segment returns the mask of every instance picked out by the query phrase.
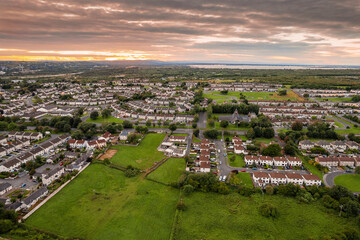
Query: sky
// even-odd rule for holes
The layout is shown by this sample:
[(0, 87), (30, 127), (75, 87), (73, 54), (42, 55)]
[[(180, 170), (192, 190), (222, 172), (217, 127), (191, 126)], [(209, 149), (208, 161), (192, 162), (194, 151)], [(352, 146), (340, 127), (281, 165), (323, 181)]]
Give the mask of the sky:
[(224, 0), (220, 1), (208, 0), (39, 0), (1, 0), (0, 5), (0, 60), (19, 60), (23, 61), (50, 60), (72, 61), (77, 60), (152, 60), (185, 62), (234, 63), (305, 64), (322, 65), (360, 65), (360, 0)]

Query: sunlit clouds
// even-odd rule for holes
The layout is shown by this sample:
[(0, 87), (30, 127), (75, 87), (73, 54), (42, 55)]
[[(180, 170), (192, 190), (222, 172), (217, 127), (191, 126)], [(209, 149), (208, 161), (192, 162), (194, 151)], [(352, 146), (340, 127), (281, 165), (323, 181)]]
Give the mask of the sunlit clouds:
[(360, 61), (360, 5), (352, 0), (319, 0), (315, 1), (307, 0), (302, 1), (284, 0), (241, 0), (237, 1), (227, 0), (220, 1), (210, 0), (197, 1), (173, 0), (134, 0), (130, 1), (120, 0), (116, 1), (110, 0), (38, 0), (32, 1), (20, 0), (0, 1), (0, 60), (25, 60), (88, 61), (147, 60), (204, 62), (318, 64), (345, 64), (358, 65)]

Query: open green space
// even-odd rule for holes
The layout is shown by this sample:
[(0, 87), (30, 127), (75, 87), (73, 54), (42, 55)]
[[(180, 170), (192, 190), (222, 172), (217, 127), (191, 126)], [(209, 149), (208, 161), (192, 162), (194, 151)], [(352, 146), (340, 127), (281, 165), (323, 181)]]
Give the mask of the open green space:
[(167, 184), (169, 184), (173, 182), (177, 182), (177, 181), (185, 169), (185, 160), (182, 158), (170, 158), (163, 164), (154, 171), (147, 176), (148, 178)]
[(211, 99), (229, 99), (225, 97), (233, 96), (239, 98), (241, 92), (247, 99), (252, 100), (264, 100), (285, 101), (289, 100), (294, 101), (301, 101), (305, 100), (303, 98), (299, 96), (291, 90), (287, 89), (287, 95), (283, 96), (278, 95), (278, 93), (274, 92), (245, 92), (229, 91), (228, 94), (223, 94), (219, 91), (214, 91), (207, 93), (208, 98), (214, 97), (216, 97)]
[(354, 128), (346, 129), (335, 129), (335, 132), (341, 134), (350, 134), (348, 133), (360, 134), (360, 127), (352, 127)]
[(204, 92), (203, 97), (210, 99), (217, 100), (231, 100), (231, 97), (228, 97), (224, 95), (219, 96), (217, 95), (206, 93), (205, 94)]
[(253, 184), (250, 174), (251, 173), (244, 172), (240, 172), (233, 177), (235, 177), (239, 179), (241, 183), (240, 185), (248, 187), (254, 187)]
[[(241, 157), (241, 156), (237, 154), (229, 153), (228, 155), (229, 163), (231, 167), (245, 167), (245, 163), (243, 157)], [(235, 155), (235, 161), (231, 162), (233, 161), (230, 161), (231, 156), (232, 156)]]
[(99, 116), (96, 120), (92, 120), (91, 118), (86, 119), (86, 122), (95, 123), (123, 123), (124, 120), (116, 118), (112, 116), (111, 116), (108, 118), (104, 118), (101, 116)]
[(164, 153), (157, 151), (157, 148), (165, 137), (165, 134), (147, 134), (143, 140), (142, 140), (138, 146), (131, 146), (115, 145), (110, 148), (119, 150), (111, 159), (111, 163), (112, 162), (121, 166), (125, 166), (131, 165), (141, 169), (145, 169), (151, 167), (155, 161), (161, 161), (164, 157)]
[(271, 139), (265, 138), (255, 138), (254, 141), (258, 143), (264, 143), (268, 144), (274, 141), (276, 142), (276, 139), (274, 138), (269, 138)]
[(318, 176), (321, 179), (323, 179), (323, 173), (313, 165), (308, 162), (304, 157), (303, 155), (299, 155), (298, 153), (297, 157), (299, 157), (302, 161), (304, 168), (305, 168), (313, 174)]
[(25, 223), (31, 226), (47, 231), (52, 232), (64, 237), (80, 237), (86, 239), (169, 239), (172, 224), (175, 211), (175, 206), (179, 196), (178, 190), (146, 180), (141, 180), (141, 177), (130, 178), (126, 178), (122, 172), (118, 170), (110, 168), (100, 164), (92, 164), (85, 170), (73, 181), (50, 200), (30, 217)]
[(345, 174), (347, 175), (342, 175), (335, 177), (334, 181), (336, 185), (339, 185), (347, 188), (351, 191), (356, 192), (360, 192), (360, 175), (358, 174)]
[[(256, 240), (267, 239), (289, 240), (308, 239), (321, 239), (321, 236), (343, 231), (344, 226), (350, 226), (356, 223), (349, 222), (349, 219), (339, 217), (333, 213), (327, 213), (327, 210), (318, 202), (307, 204), (301, 204), (296, 199), (283, 197), (275, 195), (271, 196), (267, 195), (256, 194), (251, 197), (244, 197), (237, 194), (222, 195), (210, 193), (202, 193), (198, 192), (184, 198), (184, 202), (188, 209), (181, 214), (181, 220), (178, 227), (179, 230), (177, 239), (205, 239), (209, 240), (216, 239), (252, 239)], [(280, 216), (276, 219), (266, 218), (260, 215), (259, 208), (263, 203), (269, 203), (277, 207)]]

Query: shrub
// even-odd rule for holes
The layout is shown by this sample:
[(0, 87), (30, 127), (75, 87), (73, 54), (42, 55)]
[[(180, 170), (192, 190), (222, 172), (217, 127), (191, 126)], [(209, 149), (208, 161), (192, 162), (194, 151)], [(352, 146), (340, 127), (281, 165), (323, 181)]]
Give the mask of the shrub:
[(268, 217), (275, 218), (279, 216), (279, 212), (278, 212), (277, 208), (270, 204), (266, 203), (262, 205), (261, 205), (259, 210), (261, 215), (265, 217)]
[(194, 187), (191, 185), (188, 184), (183, 186), (183, 191), (185, 195), (189, 195), (194, 191)]

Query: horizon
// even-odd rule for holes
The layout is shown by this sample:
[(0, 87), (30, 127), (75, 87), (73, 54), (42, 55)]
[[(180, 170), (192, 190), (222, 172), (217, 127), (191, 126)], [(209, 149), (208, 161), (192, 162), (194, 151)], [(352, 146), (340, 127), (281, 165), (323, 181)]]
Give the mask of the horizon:
[(0, 26), (0, 61), (139, 61), (186, 62), (215, 64), (262, 64), (285, 65), (358, 66), (360, 61), (360, 8), (350, 0), (340, 2), (321, 0), (315, 3), (273, 0), (269, 1), (242, 1), (238, 2), (226, 1), (221, 3), (209, 1), (189, 2), (156, 0), (152, 1), (137, 0), (132, 2), (107, 0), (97, 1), (86, 1), (62, 0), (54, 2), (45, 0), (30, 2), (22, 0), (15, 0), (10, 2), (0, 2), (1, 11)]

